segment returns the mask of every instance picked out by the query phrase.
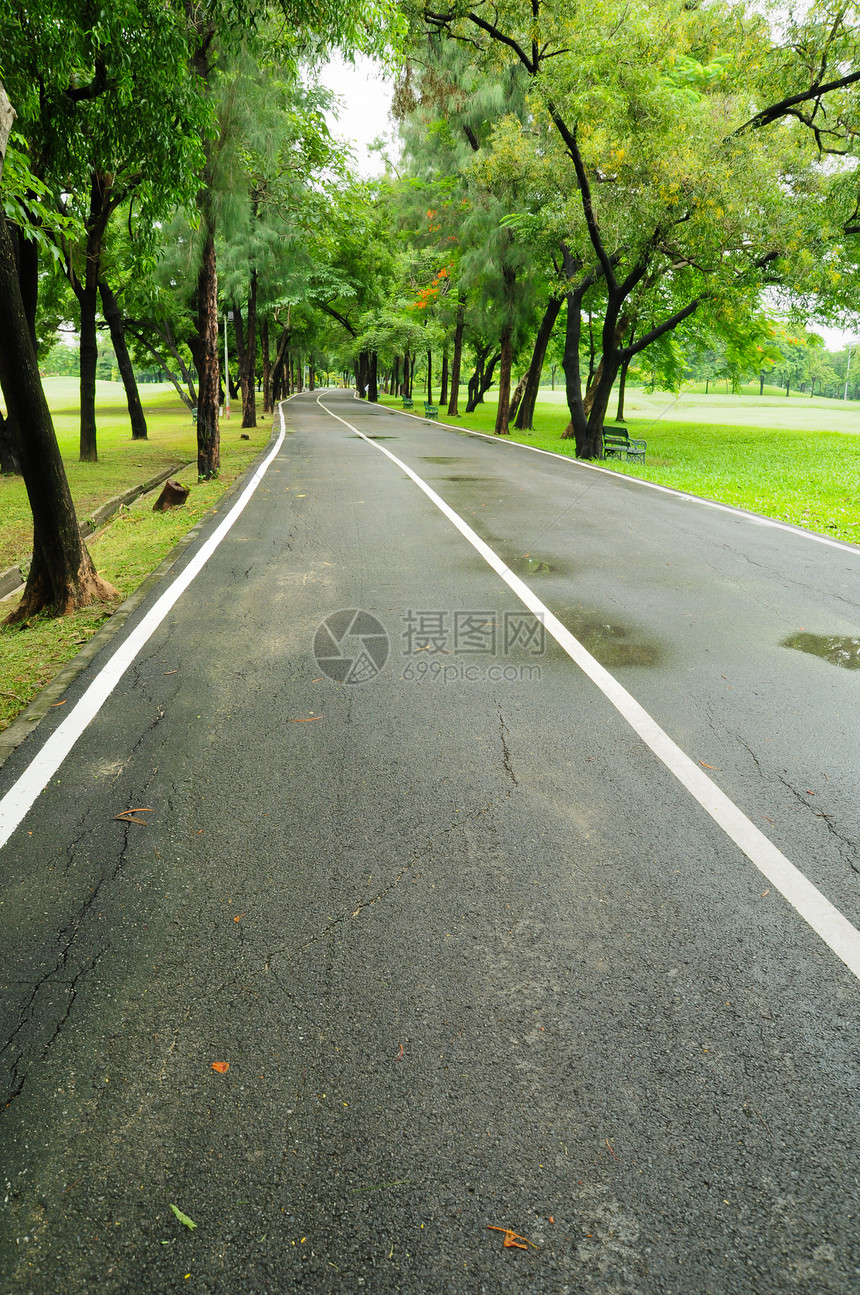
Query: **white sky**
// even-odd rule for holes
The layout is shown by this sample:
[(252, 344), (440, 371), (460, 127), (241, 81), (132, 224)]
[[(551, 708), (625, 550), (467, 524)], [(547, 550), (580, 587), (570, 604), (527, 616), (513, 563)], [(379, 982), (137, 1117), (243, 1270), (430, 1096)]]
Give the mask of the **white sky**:
[(325, 85), (339, 95), (343, 102), (339, 117), (329, 116), (329, 126), (334, 136), (349, 143), (355, 155), (358, 173), (365, 178), (384, 173), (384, 166), (379, 155), (367, 151), (371, 141), (390, 132), (389, 112), (393, 87), (383, 81), (379, 65), (362, 56), (358, 56), (354, 65), (340, 59), (332, 60), (323, 72), (321, 79)]

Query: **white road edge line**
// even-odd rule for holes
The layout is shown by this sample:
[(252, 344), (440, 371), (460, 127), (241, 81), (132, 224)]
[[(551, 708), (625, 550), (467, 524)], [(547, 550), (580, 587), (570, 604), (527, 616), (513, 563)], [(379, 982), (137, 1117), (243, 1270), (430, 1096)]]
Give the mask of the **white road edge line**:
[(275, 444), (253, 475), (230, 510), (181, 573), (160, 597), (97, 675), (74, 707), (61, 723), (0, 802), (0, 849), (4, 846), (87, 727), (94, 718), (146, 643), (184, 592), (213, 555), (248, 504), (284, 441), (286, 431), (283, 410), (279, 404), (280, 432)]
[(761, 831), (760, 831), (691, 758), (687, 756), (625, 688), (580, 643), (532, 591), (427, 483), (392, 453), (326, 407), (318, 397), (318, 405), (398, 466), (427, 496), (471, 544), (531, 612), (542, 619), (547, 631), (607, 698), (638, 735), (703, 808), (855, 976), (860, 980), (860, 932)]
[[(589, 470), (612, 478), (616, 481), (621, 480), (710, 508), (737, 516), (754, 525), (781, 530), (801, 539), (805, 539), (839, 549), (855, 556), (860, 556), (860, 547), (843, 541), (839, 541), (812, 531), (757, 514), (740, 506), (729, 505), (684, 491), (600, 467), (596, 464), (514, 440), (443, 422), (433, 420), (434, 425), (462, 434), (487, 440), (496, 445), (503, 444), (554, 458), (576, 469)], [(377, 405), (388, 412), (426, 422), (421, 416), (394, 409), (386, 405)], [(356, 393), (354, 398), (364, 403)]]

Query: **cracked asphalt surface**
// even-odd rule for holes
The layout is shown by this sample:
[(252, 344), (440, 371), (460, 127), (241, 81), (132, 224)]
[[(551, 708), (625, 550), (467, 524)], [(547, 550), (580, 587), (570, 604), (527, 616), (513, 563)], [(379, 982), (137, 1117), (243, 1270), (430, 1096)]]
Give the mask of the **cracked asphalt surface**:
[[(599, 1295), (860, 1291), (857, 1026), (860, 984), (626, 726), (612, 706), (555, 645), (531, 634), (512, 593), (397, 466), (323, 412), (309, 393), (287, 405), (289, 435), (251, 503), (206, 567), (176, 604), (0, 855), (3, 886), (0, 1167), (4, 1191), (0, 1288), (17, 1292), (530, 1292)], [(675, 739), (854, 924), (860, 923), (857, 673), (784, 642), (857, 636), (860, 554), (556, 459), (463, 435), (328, 393), (322, 399), (409, 464), (494, 548)], [(387, 664), (364, 684), (334, 682), (314, 660), (314, 634), (329, 614), (356, 607), (373, 614), (389, 632)], [(97, 660), (0, 771), (2, 794), (91, 680)], [(519, 1233), (529, 1248), (508, 1247), (490, 1225)]]

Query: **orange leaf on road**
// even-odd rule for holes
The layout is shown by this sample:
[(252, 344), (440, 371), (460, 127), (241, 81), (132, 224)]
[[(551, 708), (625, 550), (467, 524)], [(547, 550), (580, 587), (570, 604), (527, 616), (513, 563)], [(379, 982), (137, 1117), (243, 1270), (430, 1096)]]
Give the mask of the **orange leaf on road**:
[(229, 1069), (229, 1063), (225, 1062), (214, 1062), (212, 1065), (212, 1069), (221, 1074), (226, 1073)]
[(488, 1230), (496, 1230), (504, 1233), (503, 1244), (505, 1248), (518, 1248), (526, 1250), (531, 1246), (536, 1249), (538, 1248), (526, 1238), (521, 1236), (510, 1229), (496, 1226), (497, 1225), (487, 1225)]

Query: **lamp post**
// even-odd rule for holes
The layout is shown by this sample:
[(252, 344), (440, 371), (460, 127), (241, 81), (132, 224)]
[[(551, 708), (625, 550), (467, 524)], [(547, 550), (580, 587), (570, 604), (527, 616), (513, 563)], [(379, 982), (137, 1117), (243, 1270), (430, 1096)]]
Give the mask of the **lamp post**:
[(847, 401), (848, 386), (852, 351), (852, 347), (849, 343), (848, 352), (848, 357), (846, 371), (846, 376), (843, 396), (843, 400)]

